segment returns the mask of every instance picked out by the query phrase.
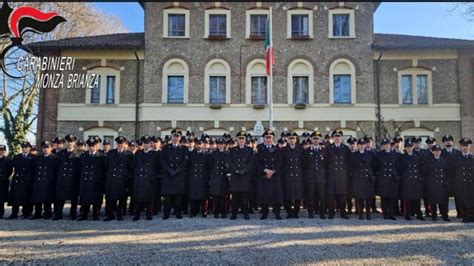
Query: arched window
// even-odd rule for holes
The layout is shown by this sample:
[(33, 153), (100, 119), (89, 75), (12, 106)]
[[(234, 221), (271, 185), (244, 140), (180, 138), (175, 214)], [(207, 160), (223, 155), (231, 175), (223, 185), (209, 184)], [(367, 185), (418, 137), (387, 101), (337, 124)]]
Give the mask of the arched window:
[(268, 103), (267, 78), (266, 72), (265, 61), (264, 59), (254, 59), (247, 65), (246, 72), (246, 103), (260, 105)]
[(398, 71), (399, 95), (399, 104), (404, 104), (408, 105), (413, 104), (432, 104), (432, 90), (431, 71), (423, 68), (416, 67), (414, 68), (408, 68)]
[(88, 70), (88, 74), (95, 74), (97, 79), (93, 88), (86, 90), (86, 104), (120, 104), (120, 71), (114, 68), (108, 67), (98, 67)]
[(84, 139), (86, 140), (90, 137), (95, 136), (99, 136), (101, 139), (103, 144), (104, 141), (108, 141), (111, 143), (112, 147), (115, 147), (115, 139), (118, 135), (117, 131), (113, 129), (104, 127), (96, 127), (84, 131)]
[(348, 59), (340, 58), (332, 62), (329, 69), (330, 79), (329, 85), (330, 91), (330, 104), (356, 104), (356, 82), (355, 67), (353, 63)]
[(424, 148), (426, 147), (426, 143), (425, 142), (428, 137), (434, 137), (434, 132), (425, 128), (417, 127), (416, 128), (412, 128), (406, 129), (401, 132), (400, 136), (405, 140), (409, 138), (416, 137), (421, 137), (422, 141), (421, 143), (421, 147)]
[(172, 104), (183, 104), (188, 102), (188, 92), (189, 68), (186, 62), (181, 59), (176, 58), (168, 60), (164, 65), (163, 68), (163, 83), (162, 102)]
[(231, 100), (230, 94), (231, 82), (231, 70), (229, 64), (225, 61), (221, 59), (212, 59), (206, 64), (205, 69), (205, 75), (204, 86), (205, 90), (204, 95), (205, 99), (204, 100), (205, 103), (216, 104), (230, 104)]
[(295, 59), (289, 64), (288, 69), (288, 104), (312, 104), (314, 101), (314, 81), (313, 74), (314, 72), (312, 64), (307, 60), (303, 59)]

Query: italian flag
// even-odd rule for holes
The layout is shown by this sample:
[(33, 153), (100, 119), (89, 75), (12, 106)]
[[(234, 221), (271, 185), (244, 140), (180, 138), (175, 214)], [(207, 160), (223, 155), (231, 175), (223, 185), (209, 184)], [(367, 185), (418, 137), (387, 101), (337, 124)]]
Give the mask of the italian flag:
[(274, 51), (272, 39), (271, 24), (271, 12), (270, 10), (270, 14), (267, 18), (266, 23), (265, 46), (266, 52), (266, 72), (268, 76), (270, 76), (272, 71), (272, 66), (275, 62)]

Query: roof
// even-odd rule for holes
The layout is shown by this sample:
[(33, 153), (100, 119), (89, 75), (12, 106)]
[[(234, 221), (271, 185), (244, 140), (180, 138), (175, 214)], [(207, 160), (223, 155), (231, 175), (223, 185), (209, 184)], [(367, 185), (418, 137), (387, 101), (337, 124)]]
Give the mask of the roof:
[(374, 39), (373, 46), (375, 49), (394, 50), (405, 50), (428, 49), (459, 49), (474, 48), (474, 40), (471, 40), (448, 38), (431, 37), (410, 35), (394, 34), (386, 34), (376, 33)]
[(144, 49), (144, 35), (143, 31), (138, 33), (121, 33), (102, 35), (80, 37), (68, 38), (56, 40), (37, 42), (28, 44), (28, 47), (33, 50), (52, 50), (75, 49), (114, 49)]
[[(81, 37), (69, 38), (57, 40), (32, 43), (28, 45), (32, 50), (52, 50), (75, 49), (89, 50), (112, 49), (144, 49), (144, 32), (139, 33), (122, 33), (103, 35)], [(373, 47), (376, 49), (393, 50), (440, 49), (459, 49), (474, 48), (474, 40), (469, 40), (446, 38), (407, 35), (395, 34), (384, 34), (376, 33), (374, 38)]]

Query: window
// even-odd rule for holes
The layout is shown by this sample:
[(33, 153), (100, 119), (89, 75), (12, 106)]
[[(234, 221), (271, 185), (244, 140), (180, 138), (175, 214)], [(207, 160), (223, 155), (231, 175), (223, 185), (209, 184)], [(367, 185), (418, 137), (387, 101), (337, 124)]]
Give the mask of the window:
[(328, 38), (356, 38), (355, 29), (355, 17), (354, 19), (355, 14), (353, 9), (341, 8), (334, 9), (330, 9), (328, 15)]
[(188, 85), (189, 69), (187, 64), (183, 59), (174, 58), (167, 61), (163, 66), (163, 75), (162, 79), (163, 83), (162, 88), (162, 103), (179, 104), (183, 104), (187, 103), (188, 99)]
[(302, 103), (307, 104), (308, 102), (308, 90), (309, 92), (308, 85), (308, 77), (293, 77), (293, 103), (296, 104), (300, 104)]
[(224, 60), (215, 58), (211, 60), (207, 63), (205, 67), (204, 100), (205, 103), (216, 104), (230, 104), (231, 100), (230, 98), (231, 78), (230, 65)]
[(169, 8), (163, 10), (163, 37), (168, 38), (189, 38), (189, 10), (181, 8)]
[(107, 78), (107, 88), (106, 103), (109, 104), (114, 104), (115, 102), (115, 76), (108, 75)]
[(168, 97), (167, 102), (170, 103), (184, 103), (184, 76), (168, 76)]
[(210, 15), (209, 18), (209, 36), (222, 37), (226, 37), (226, 15)]
[(230, 18), (231, 14), (229, 10), (217, 8), (205, 10), (205, 34), (204, 38), (230, 38), (230, 29), (231, 29), (230, 25), (231, 21)]
[(185, 15), (183, 14), (169, 14), (168, 19), (168, 36), (173, 36), (173, 37), (177, 36), (184, 37), (185, 35), (185, 30), (186, 26), (185, 21)]
[(420, 68), (410, 68), (399, 71), (399, 104), (410, 105), (414, 104), (423, 105), (431, 104), (432, 101), (431, 96), (431, 71)]
[(253, 104), (261, 105), (262, 104), (267, 104), (267, 77), (252, 77), (251, 80), (251, 91), (252, 95), (251, 102)]
[(250, 18), (250, 36), (253, 37), (265, 37), (266, 31), (267, 15), (251, 15)]
[(209, 81), (210, 87), (210, 100), (209, 100), (211, 104), (224, 104), (226, 100), (226, 77), (212, 76), (211, 76)]
[(345, 36), (345, 37), (349, 36), (349, 15), (347, 14), (334, 14), (333, 17), (333, 36), (338, 37)]
[(308, 60), (304, 59), (294, 59), (288, 66), (288, 104), (310, 104), (314, 103), (314, 72), (312, 64)]
[(353, 63), (349, 60), (344, 58), (339, 58), (332, 62), (329, 69), (330, 77), (329, 85), (330, 91), (330, 104), (356, 104), (356, 76), (355, 67)]
[(93, 88), (86, 90), (86, 104), (120, 104), (120, 71), (114, 68), (108, 67), (98, 67), (87, 71), (90, 74), (96, 74), (97, 82)]
[(287, 11), (287, 38), (313, 38), (313, 11), (304, 9), (294, 9)]
[(292, 37), (300, 37), (309, 36), (309, 34), (308, 15), (292, 15), (291, 20), (292, 18), (291, 25), (292, 31), (291, 33)]
[(246, 69), (246, 94), (245, 103), (248, 104), (260, 105), (268, 103), (267, 79), (265, 63), (265, 59), (255, 59), (250, 61)]
[(90, 103), (96, 104), (100, 103), (100, 83), (101, 79), (99, 74), (97, 77), (97, 81), (92, 89)]
[(334, 84), (334, 103), (337, 104), (350, 104), (351, 102), (351, 76), (349, 75), (335, 75), (333, 76)]
[(246, 38), (255, 39), (265, 39), (267, 18), (269, 14), (269, 10), (267, 9), (258, 8), (256, 9), (251, 9), (246, 11)]

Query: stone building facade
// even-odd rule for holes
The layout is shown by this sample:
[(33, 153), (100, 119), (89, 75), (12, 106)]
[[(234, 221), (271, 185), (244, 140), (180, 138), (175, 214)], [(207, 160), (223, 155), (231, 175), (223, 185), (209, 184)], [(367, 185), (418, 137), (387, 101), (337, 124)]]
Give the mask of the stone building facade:
[[(75, 38), (36, 43), (29, 46), (38, 54), (76, 57), (75, 71), (101, 73), (101, 85), (94, 93), (90, 90), (46, 89), (41, 91), (37, 140), (72, 133), (84, 138), (92, 134), (108, 138), (120, 135), (135, 139), (144, 134), (164, 136), (174, 127), (192, 130), (197, 134), (219, 135), (225, 132), (235, 133), (243, 127), (256, 135), (262, 127), (268, 127), (269, 111), (265, 72), (265, 53), (262, 23), (271, 11), (273, 42), (276, 52), (273, 73), (274, 128), (278, 133), (285, 129), (293, 129), (300, 133), (317, 129), (325, 134), (341, 127), (347, 136), (361, 137), (365, 134), (380, 137), (434, 136), (439, 139), (448, 132), (458, 139), (462, 136), (473, 136), (474, 124), (474, 41), (453, 39), (373, 33), (373, 15), (380, 3), (344, 2), (333, 3), (315, 2), (147, 2), (142, 4), (145, 14), (145, 33), (129, 33)], [(109, 102), (107, 92), (113, 90), (113, 101)]]

